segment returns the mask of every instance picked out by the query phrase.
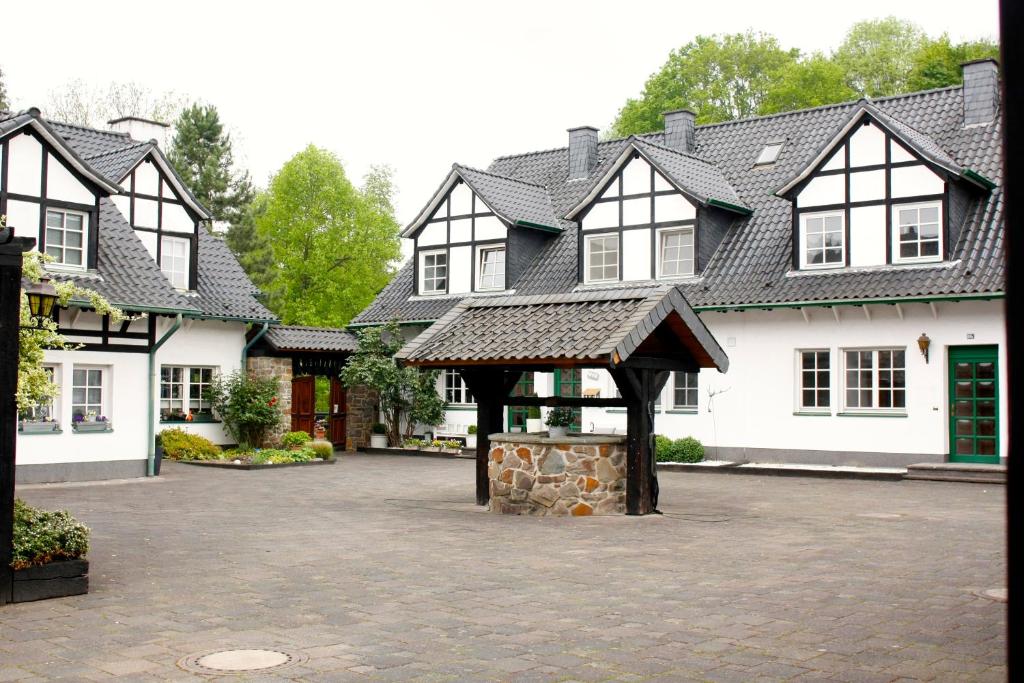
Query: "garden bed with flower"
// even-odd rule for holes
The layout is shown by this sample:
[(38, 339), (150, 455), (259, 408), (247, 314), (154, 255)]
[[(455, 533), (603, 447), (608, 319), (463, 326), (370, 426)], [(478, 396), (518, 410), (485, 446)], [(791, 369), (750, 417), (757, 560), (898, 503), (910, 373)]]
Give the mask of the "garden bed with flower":
[(89, 545), (89, 529), (77, 521), (66, 511), (47, 511), (34, 508), (16, 499), (14, 515), (14, 542), (12, 566), (14, 570), (12, 602), (23, 602), (88, 593), (88, 562), (85, 558)]
[(277, 447), (255, 448), (238, 447), (225, 450), (205, 438), (176, 428), (162, 430), (158, 437), (163, 457), (188, 464), (246, 470), (285, 466), (333, 464), (336, 460), (332, 443), (324, 441), (315, 441), (305, 432), (291, 432), (284, 435)]
[(456, 440), (434, 440), (430, 441), (417, 439), (406, 439), (401, 447), (371, 447), (359, 449), (367, 454), (423, 455), (421, 456), (460, 458), (475, 458), (475, 449), (468, 449), (462, 441)]

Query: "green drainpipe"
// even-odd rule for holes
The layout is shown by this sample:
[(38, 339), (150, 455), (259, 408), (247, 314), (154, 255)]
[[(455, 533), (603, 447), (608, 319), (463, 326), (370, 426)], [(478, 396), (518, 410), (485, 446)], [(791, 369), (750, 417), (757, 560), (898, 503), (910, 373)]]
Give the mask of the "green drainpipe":
[(264, 322), (260, 330), (244, 347), (241, 354), (241, 370), (243, 374), (246, 370), (247, 357), (249, 349), (265, 335), (269, 328), (269, 322)]
[(182, 314), (178, 313), (172, 326), (154, 345), (150, 350), (148, 359), (149, 379), (148, 388), (149, 392), (148, 405), (148, 443), (147, 476), (155, 476), (155, 402), (156, 370), (155, 359), (156, 353), (165, 342), (178, 331), (182, 324)]

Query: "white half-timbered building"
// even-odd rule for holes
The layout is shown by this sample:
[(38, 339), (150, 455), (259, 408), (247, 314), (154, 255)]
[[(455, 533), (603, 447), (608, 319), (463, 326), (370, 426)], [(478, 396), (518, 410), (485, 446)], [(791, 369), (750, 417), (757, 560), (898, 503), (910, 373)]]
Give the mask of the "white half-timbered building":
[[(601, 142), (594, 127), (571, 128), (567, 148), (499, 157), (484, 171), (457, 165), (403, 235), (414, 242), (414, 256), (385, 290), (353, 322), (357, 327), (399, 320), (413, 337), (466, 298), (509, 294), (556, 298), (577, 292), (615, 292), (670, 283), (681, 291), (729, 356), (729, 372), (674, 372), (657, 406), (656, 431), (672, 437), (697, 436), (709, 449), (709, 456), (723, 459), (888, 466), (947, 461), (995, 463), (1006, 457), (1005, 367), (999, 102), (997, 64), (985, 60), (964, 65), (964, 85), (703, 126), (686, 110), (666, 113), (664, 132)], [(515, 392), (610, 397), (616, 388), (606, 371), (526, 373)], [(473, 401), (456, 370), (448, 370), (440, 388), (449, 403), (443, 434), (464, 434), (476, 422)], [(625, 431), (625, 410), (585, 408), (577, 424), (582, 431)], [(523, 426), (526, 409), (508, 410), (509, 428)], [(517, 333), (511, 316), (508, 328), (489, 331), (496, 335)]]
[(46, 366), (61, 392), (50, 404), (33, 407), (20, 414), (17, 447), (17, 481), (35, 482), (134, 477), (152, 473), (153, 435), (164, 427), (177, 425), (223, 444), (231, 441), (210, 411), (208, 388), (213, 375), (242, 367), (248, 325), (273, 323), (274, 317), (256, 298), (257, 292), (225, 244), (202, 225), (211, 217), (170, 165), (157, 141), (164, 136), (164, 125), (133, 118), (111, 121), (111, 130), (98, 130), (49, 121), (36, 108), (21, 112), (0, 112), (0, 212), (18, 235), (35, 237), (38, 249), (53, 258), (47, 269), (55, 280), (71, 280), (97, 292), (134, 317), (119, 325), (94, 313), (84, 300), (56, 313), (60, 332), (82, 347), (74, 351), (47, 351)]

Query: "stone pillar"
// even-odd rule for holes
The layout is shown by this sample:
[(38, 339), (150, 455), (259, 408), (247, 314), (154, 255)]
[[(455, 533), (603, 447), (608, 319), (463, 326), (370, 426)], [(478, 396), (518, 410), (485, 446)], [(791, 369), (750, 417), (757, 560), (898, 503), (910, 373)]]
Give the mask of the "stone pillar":
[(369, 446), (373, 422), (377, 421), (378, 415), (377, 411), (378, 397), (376, 392), (368, 387), (360, 385), (348, 389), (346, 396), (346, 451), (354, 451), (358, 448)]
[(272, 442), (291, 429), (291, 396), (293, 375), (291, 358), (265, 356), (251, 357), (247, 359), (247, 372), (257, 378), (276, 378), (278, 382), (278, 405), (282, 412), (281, 420), (277, 428), (273, 430), (269, 436)]

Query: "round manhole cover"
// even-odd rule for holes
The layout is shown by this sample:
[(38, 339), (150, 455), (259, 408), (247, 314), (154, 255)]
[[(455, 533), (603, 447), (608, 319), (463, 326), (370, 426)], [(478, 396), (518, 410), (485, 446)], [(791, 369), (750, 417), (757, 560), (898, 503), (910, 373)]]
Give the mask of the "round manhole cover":
[(214, 675), (244, 674), (257, 671), (261, 672), (283, 669), (308, 660), (305, 655), (274, 649), (235, 649), (209, 652), (183, 657), (178, 663), (179, 667), (191, 672)]

